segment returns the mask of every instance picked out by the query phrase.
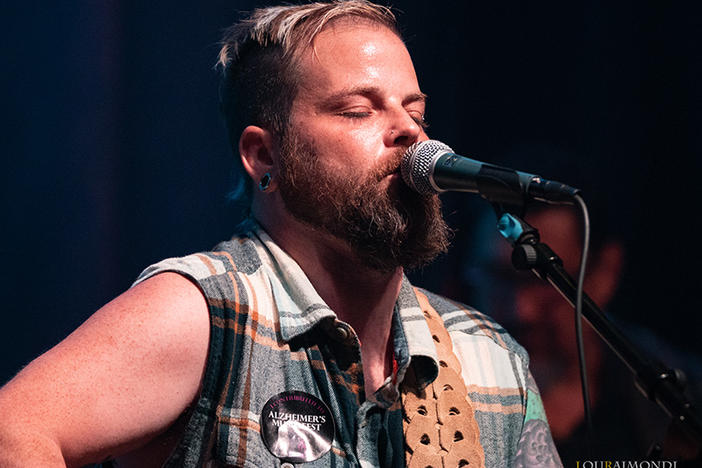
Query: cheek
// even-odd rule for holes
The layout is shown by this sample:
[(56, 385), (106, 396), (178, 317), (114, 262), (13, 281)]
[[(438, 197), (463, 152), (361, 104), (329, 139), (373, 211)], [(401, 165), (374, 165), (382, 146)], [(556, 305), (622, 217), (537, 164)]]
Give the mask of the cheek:
[(380, 159), (386, 150), (383, 142), (382, 133), (382, 129), (378, 128), (360, 128), (355, 129), (348, 133), (346, 143), (353, 147), (360, 157), (365, 161), (371, 162)]
[(311, 137), (318, 154), (329, 166), (351, 172), (364, 173), (377, 166), (381, 161), (387, 150), (384, 146), (379, 131), (365, 128), (354, 128), (350, 130), (346, 127), (339, 126), (331, 131), (325, 131)]
[(572, 327), (573, 319), (572, 308), (552, 287), (546, 284), (523, 287), (516, 292), (515, 297), (517, 312), (519, 320), (525, 323), (536, 324), (544, 326), (560, 331), (564, 330), (567, 331)]

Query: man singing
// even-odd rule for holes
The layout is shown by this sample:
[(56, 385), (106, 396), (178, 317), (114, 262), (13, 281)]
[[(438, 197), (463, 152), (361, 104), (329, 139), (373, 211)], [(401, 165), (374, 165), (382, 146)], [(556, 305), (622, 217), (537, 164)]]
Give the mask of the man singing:
[(0, 466), (76, 466), (100, 462), (113, 466), (380, 467), (457, 467), (560, 466), (524, 350), (500, 327), (479, 312), (409, 285), (403, 270), (423, 266), (448, 248), (448, 234), (437, 197), (416, 194), (402, 182), (398, 169), (402, 155), (412, 143), (428, 139), (424, 129), (425, 99), (391, 12), (384, 7), (357, 0), (260, 9), (226, 33), (220, 55), (222, 71), (221, 103), (232, 143), (245, 181), (240, 194), (250, 202), (250, 214), (240, 234), (209, 252), (163, 261), (146, 269), (132, 288), (102, 308), (65, 340), (28, 366), (0, 392)]

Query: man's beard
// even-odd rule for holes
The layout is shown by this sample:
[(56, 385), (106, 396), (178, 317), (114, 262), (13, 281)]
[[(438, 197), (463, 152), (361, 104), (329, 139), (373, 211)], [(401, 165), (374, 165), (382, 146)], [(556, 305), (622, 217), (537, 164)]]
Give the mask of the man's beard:
[(325, 168), (313, 146), (289, 130), (281, 139), (281, 168), (278, 183), (285, 206), (296, 219), (346, 242), (363, 264), (378, 271), (389, 272), (400, 266), (409, 269), (421, 267), (432, 261), (438, 255), (447, 251), (449, 243), (449, 229), (442, 216), (438, 195), (424, 196), (410, 189), (405, 183), (390, 184), (381, 189), (382, 178), (398, 170), (402, 152), (375, 168), (362, 180), (350, 167), (347, 173), (339, 174)]

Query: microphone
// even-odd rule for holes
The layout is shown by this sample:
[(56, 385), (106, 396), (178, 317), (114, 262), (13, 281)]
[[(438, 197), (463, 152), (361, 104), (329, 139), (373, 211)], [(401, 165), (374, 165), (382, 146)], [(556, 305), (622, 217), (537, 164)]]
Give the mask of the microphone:
[(544, 179), (537, 175), (522, 172), (478, 161), (455, 154), (449, 146), (434, 139), (415, 143), (407, 149), (401, 161), (401, 174), (406, 184), (421, 194), (431, 194), (452, 191), (476, 193), (492, 203), (503, 205), (522, 207), (526, 201), (535, 200), (555, 204), (573, 204), (573, 198), (580, 190), (559, 182)]

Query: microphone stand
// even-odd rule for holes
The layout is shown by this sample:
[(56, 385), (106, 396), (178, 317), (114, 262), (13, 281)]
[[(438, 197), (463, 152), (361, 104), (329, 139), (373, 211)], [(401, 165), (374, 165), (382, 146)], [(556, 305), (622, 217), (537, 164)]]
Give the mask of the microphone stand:
[[(655, 402), (672, 418), (670, 430), (677, 430), (686, 436), (688, 444), (684, 444), (687, 450), (694, 448), (694, 453), (684, 455), (685, 459), (691, 457), (699, 462), (702, 458), (702, 418), (698, 411), (684, 394), (685, 376), (681, 370), (668, 368), (657, 362), (653, 362), (644, 357), (636, 348), (612, 323), (589, 296), (583, 294), (582, 314), (603, 340), (629, 369), (633, 375), (637, 388), (650, 400)], [(560, 259), (549, 246), (541, 242), (538, 231), (516, 215), (509, 213), (495, 205), (498, 216), (498, 230), (513, 245), (512, 262), (517, 270), (532, 270), (539, 278), (547, 281), (574, 307), (576, 300), (576, 283), (565, 270)], [(660, 447), (656, 447), (652, 456), (661, 456)]]

